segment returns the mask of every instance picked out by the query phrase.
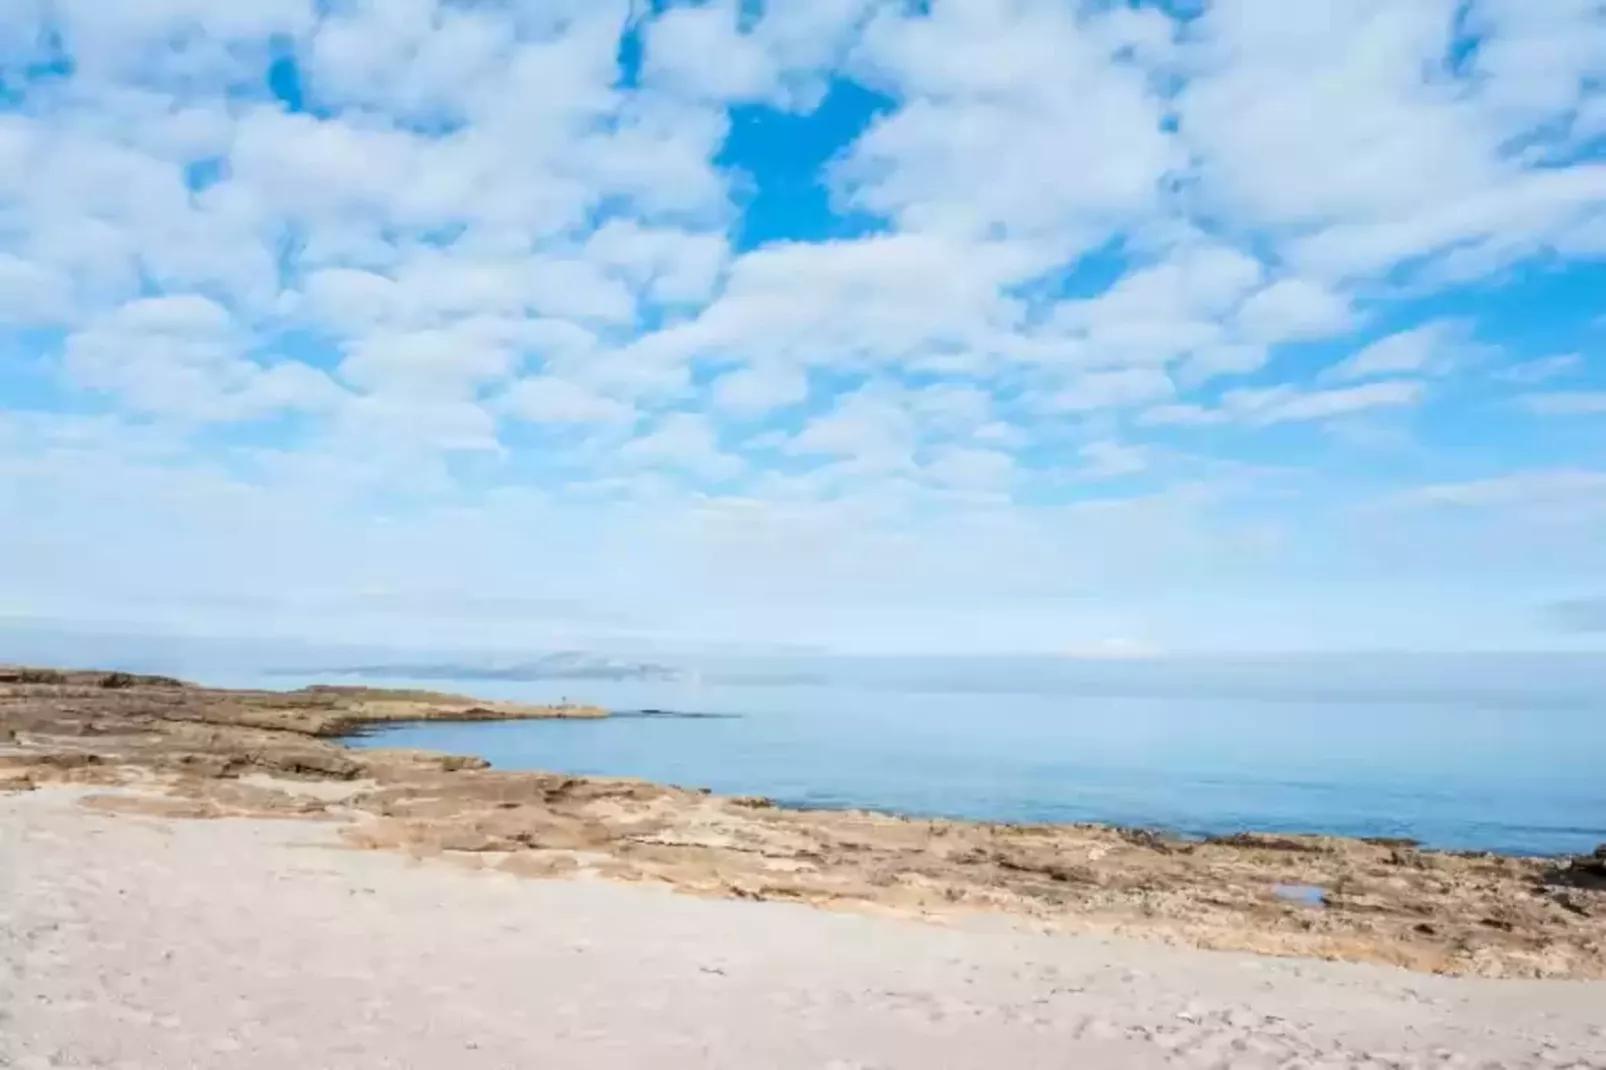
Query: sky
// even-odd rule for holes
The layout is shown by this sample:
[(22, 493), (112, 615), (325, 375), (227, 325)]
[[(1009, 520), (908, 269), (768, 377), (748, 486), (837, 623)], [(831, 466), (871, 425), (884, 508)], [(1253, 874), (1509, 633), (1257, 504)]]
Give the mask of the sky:
[(659, 3), (595, 0), (10, 0), (0, 7), (0, 622), (183, 635), (537, 649), (618, 646), (1117, 657), (1212, 651), (1606, 649), (1606, 15), (1600, 0), (762, 0)]

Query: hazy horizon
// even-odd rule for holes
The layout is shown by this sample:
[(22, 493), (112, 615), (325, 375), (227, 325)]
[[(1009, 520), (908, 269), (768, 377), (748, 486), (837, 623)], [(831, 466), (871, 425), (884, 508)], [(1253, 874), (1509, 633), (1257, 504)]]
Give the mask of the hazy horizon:
[(1402, 651), (1228, 652), (1108, 657), (976, 654), (961, 656), (754, 650), (580, 648), (501, 650), (444, 647), (416, 648), (196, 636), (184, 637), (20, 628), (0, 622), (0, 662), (167, 673), (223, 684), (250, 679), (272, 686), (291, 686), (297, 679), (348, 676), (376, 680), (456, 681), (465, 686), (547, 681), (572, 684), (643, 681), (670, 687), (691, 682), (715, 686), (837, 686), (949, 691), (1080, 690), (1085, 693), (1312, 698), (1327, 694), (1343, 697), (1433, 695), (1479, 702), (1504, 696), (1513, 701), (1547, 695), (1568, 701), (1606, 692), (1606, 651)]

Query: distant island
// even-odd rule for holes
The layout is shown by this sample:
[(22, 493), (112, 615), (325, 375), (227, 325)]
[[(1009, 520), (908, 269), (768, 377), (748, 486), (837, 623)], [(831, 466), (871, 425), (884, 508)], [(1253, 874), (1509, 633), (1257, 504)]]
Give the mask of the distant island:
[(338, 676), (368, 679), (536, 682), (540, 681), (573, 680), (678, 682), (687, 676), (682, 670), (662, 664), (621, 660), (575, 652), (561, 652), (538, 656), (513, 663), (403, 662), (370, 665), (271, 669), (269, 676)]

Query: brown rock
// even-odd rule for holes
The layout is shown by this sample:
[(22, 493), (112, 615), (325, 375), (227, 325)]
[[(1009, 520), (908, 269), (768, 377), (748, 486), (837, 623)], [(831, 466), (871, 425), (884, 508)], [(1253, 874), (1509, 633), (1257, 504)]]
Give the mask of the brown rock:
[(1209, 845), (1259, 850), (1315, 854), (1330, 852), (1332, 848), (1320, 837), (1293, 837), (1244, 832), (1225, 836), (1208, 837), (1205, 842)]
[(518, 876), (532, 878), (549, 878), (572, 874), (578, 869), (578, 863), (572, 855), (549, 852), (522, 851), (510, 855), (496, 867), (502, 871)]

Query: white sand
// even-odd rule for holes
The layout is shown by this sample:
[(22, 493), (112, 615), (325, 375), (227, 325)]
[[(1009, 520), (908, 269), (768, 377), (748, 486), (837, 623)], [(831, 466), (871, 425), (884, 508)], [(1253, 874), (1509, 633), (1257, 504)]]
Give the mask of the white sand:
[(67, 790), (0, 797), (0, 1066), (157, 1068), (616, 1068), (1083, 1067), (1606, 1067), (1606, 984), (1448, 980), (1377, 968), (1201, 952), (1135, 943), (1024, 934), (999, 925), (958, 930), (773, 904), (699, 900), (652, 889), (585, 881), (533, 881), (336, 848), (330, 827), (308, 822), (165, 822), (84, 812)]

